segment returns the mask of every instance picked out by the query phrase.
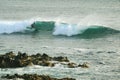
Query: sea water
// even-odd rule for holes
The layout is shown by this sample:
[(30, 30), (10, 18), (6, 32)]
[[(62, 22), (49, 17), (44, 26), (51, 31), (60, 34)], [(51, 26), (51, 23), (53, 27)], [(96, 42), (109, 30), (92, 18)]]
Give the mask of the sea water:
[[(49, 67), (34, 66), (30, 67), (7, 69), (1, 69), (0, 72), (0, 76), (3, 75), (10, 73), (8, 74), (13, 74), (17, 72), (21, 74), (28, 73), (35, 73), (49, 75), (53, 77), (61, 78), (66, 77), (72, 77), (77, 79), (78, 80), (118, 80), (120, 77), (120, 21), (120, 1), (118, 0), (0, 0), (0, 54), (3, 54), (10, 51), (14, 51), (16, 53), (19, 51), (29, 53), (27, 54), (45, 53), (51, 56), (66, 56), (73, 62), (79, 63), (88, 62), (90, 67), (90, 68), (86, 69), (78, 68), (73, 69), (69, 68), (65, 68), (59, 65), (53, 68)], [(35, 28), (31, 28), (31, 25), (34, 23)]]

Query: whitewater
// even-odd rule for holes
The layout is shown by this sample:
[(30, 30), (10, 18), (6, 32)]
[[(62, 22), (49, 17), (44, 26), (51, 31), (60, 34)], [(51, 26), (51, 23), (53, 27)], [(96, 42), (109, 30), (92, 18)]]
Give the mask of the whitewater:
[[(52, 21), (47, 20), (43, 21), (40, 21), (40, 19), (35, 19), (20, 21), (0, 21), (0, 33), (2, 34), (6, 34), (4, 33), (8, 34), (21, 32), (22, 33), (34, 32), (36, 30), (45, 30), (47, 31), (49, 29), (54, 32), (51, 34), (56, 35), (60, 35), (71, 36), (81, 34), (85, 32), (85, 31), (89, 29), (94, 29), (92, 30), (101, 28), (105, 29), (104, 28), (114, 30), (112, 31), (120, 32), (119, 29), (120, 28), (113, 27), (109, 27), (104, 24), (101, 23), (101, 24), (96, 21), (91, 17), (91, 20), (89, 20), (90, 17), (87, 18), (86, 18), (82, 20), (81, 21), (81, 22), (75, 24), (71, 23), (67, 23), (60, 21), (62, 22), (55, 20), (57, 21), (50, 20)], [(87, 21), (87, 23), (84, 22)], [(33, 27), (34, 25), (34, 29)]]

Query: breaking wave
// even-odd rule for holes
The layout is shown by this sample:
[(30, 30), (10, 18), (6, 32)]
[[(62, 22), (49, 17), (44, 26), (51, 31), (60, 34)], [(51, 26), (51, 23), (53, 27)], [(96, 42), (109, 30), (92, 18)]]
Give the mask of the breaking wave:
[(120, 32), (119, 30), (112, 29), (112, 28), (99, 25), (86, 25), (74, 24), (62, 23), (54, 21), (33, 21), (29, 20), (31, 21), (0, 21), (0, 34), (9, 34), (13, 33), (11, 34), (16, 33), (34, 33), (35, 31), (39, 31), (38, 32), (42, 30), (43, 31), (52, 31), (52, 34), (55, 35), (61, 35), (70, 36), (84, 34), (99, 34), (108, 33), (106, 34)]
[(0, 34), (5, 34), (3, 33), (9, 34), (19, 32), (24, 33), (28, 31), (31, 31), (33, 29), (29, 29), (30, 25), (32, 22), (30, 21), (0, 21)]

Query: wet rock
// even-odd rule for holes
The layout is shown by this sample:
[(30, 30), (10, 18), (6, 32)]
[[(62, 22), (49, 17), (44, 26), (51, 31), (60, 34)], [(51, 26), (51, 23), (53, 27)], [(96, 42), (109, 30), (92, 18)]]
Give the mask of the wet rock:
[(97, 51), (97, 53), (104, 53), (106, 51)]
[(53, 60), (63, 62), (69, 62), (68, 58), (66, 57), (58, 56), (60, 57), (54, 57)]
[(114, 51), (109, 51), (106, 53), (117, 53)]
[(53, 78), (47, 75), (43, 75), (31, 74), (25, 74), (21, 75), (17, 74), (11, 75), (7, 74), (6, 76), (2, 76), (1, 78), (13, 79), (20, 78), (26, 80), (77, 80), (73, 78), (63, 78), (61, 79)]
[(18, 54), (12, 53), (14, 52), (10, 52), (3, 55), (0, 55), (0, 68), (12, 68), (23, 67), (35, 65), (46, 66), (53, 67), (57, 64), (64, 62), (67, 63), (65, 65), (69, 68), (74, 68), (79, 67), (88, 68), (88, 65), (85, 63), (81, 65), (78, 65), (78, 66), (74, 63), (69, 62), (68, 58), (66, 57), (58, 56), (60, 57), (50, 57), (49, 55), (45, 54), (45, 53), (41, 55), (42, 54), (38, 53), (33, 55), (29, 55), (26, 53), (18, 52)]
[(23, 52), (22, 57), (26, 59), (27, 57), (28, 59), (28, 56), (25, 52), (24, 54)]
[(77, 64), (73, 63), (68, 63), (68, 68), (73, 68), (77, 67)]
[(15, 57), (15, 54), (11, 51), (12, 52), (6, 53), (6, 57), (13, 58)]
[(10, 53), (6, 53), (5, 55), (1, 55), (0, 58), (0, 67), (3, 68), (10, 68), (23, 67), (28, 65), (28, 55), (25, 53), (21, 54), (23, 53), (18, 52), (18, 55), (16, 55), (12, 52), (8, 52)]
[(85, 68), (89, 68), (88, 63), (86, 62), (82, 64), (77, 65), (79, 66), (77, 67)]
[(28, 62), (28, 65), (26, 66), (32, 66), (35, 65), (31, 62)]
[(97, 63), (104, 65), (106, 64), (106, 63), (102, 61), (101, 61)]
[(43, 62), (39, 65), (46, 66), (53, 67), (55, 64), (51, 62), (47, 61), (41, 61)]
[(54, 58), (54, 59), (46, 54), (45, 53), (41, 55), (42, 54), (38, 53), (35, 55), (29, 55), (31, 56), (27, 55), (27, 53), (18, 52), (18, 54), (17, 55), (12, 52), (8, 52), (10, 53), (6, 53), (5, 55), (0, 55), (0, 68), (12, 68), (23, 67), (33, 65), (47, 66), (52, 67), (56, 64), (49, 61), (52, 61), (50, 60), (64, 61), (70, 61), (66, 58), (68, 57), (58, 57)]
[(41, 56), (43, 61), (44, 60), (50, 61), (51, 59), (51, 57), (50, 57), (46, 54), (45, 53)]

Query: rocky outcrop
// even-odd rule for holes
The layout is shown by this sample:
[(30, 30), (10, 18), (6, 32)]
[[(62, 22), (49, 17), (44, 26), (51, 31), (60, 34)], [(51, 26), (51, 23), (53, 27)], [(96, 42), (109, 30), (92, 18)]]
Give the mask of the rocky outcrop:
[(38, 53), (33, 55), (28, 55), (27, 53), (23, 53), (19, 52), (16, 54), (12, 52), (10, 52), (3, 55), (0, 55), (0, 68), (12, 68), (23, 67), (35, 65), (45, 66), (54, 67), (56, 64), (61, 63), (62, 66), (63, 63), (61, 62), (65, 62), (64, 66), (65, 65), (69, 68), (75, 68), (77, 67), (88, 68), (88, 65), (85, 63), (84, 62), (81, 66), (80, 64), (78, 65), (75, 63), (70, 62), (67, 57), (57, 56), (59, 57), (51, 57), (48, 55), (44, 53), (42, 54)]
[(17, 80), (15, 79), (18, 78), (26, 80), (77, 80), (73, 78), (63, 78), (61, 79), (53, 78), (47, 75), (43, 75), (31, 74), (25, 74), (21, 75), (17, 74), (11, 75), (7, 74), (6, 76), (2, 76), (2, 78), (13, 79)]

